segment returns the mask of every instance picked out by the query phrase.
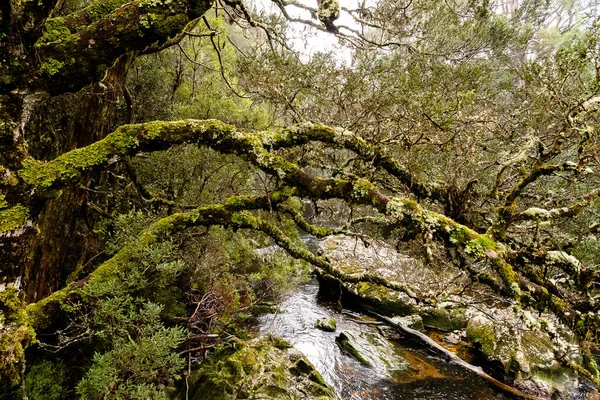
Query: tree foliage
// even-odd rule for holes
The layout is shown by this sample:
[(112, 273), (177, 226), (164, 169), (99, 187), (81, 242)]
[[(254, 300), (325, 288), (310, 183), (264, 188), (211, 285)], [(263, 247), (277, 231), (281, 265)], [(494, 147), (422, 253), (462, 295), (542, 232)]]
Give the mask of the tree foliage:
[[(368, 282), (404, 292), (418, 302), (430, 301), (405, 284), (369, 274), (346, 274), (306, 247), (299, 232), (319, 237), (342, 233), (367, 240), (380, 236), (432, 264), (452, 262), (517, 306), (552, 313), (573, 330), (584, 348), (597, 346), (600, 320), (597, 295), (600, 221), (600, 148), (598, 119), (600, 107), (600, 36), (593, 2), (494, 2), (382, 1), (373, 6), (363, 2), (352, 9), (322, 0), (317, 8), (301, 3), (272, 0), (277, 13), (266, 14), (241, 1), (10, 1), (0, 9), (0, 264), (0, 343), (2, 387), (8, 396), (18, 396), (20, 383), (29, 398), (164, 398), (182, 384), (184, 369), (226, 338), (245, 335), (236, 324), (304, 276), (307, 264), (346, 282)], [(292, 38), (299, 25), (336, 34), (342, 50), (301, 57)], [(276, 244), (288, 252), (265, 258), (255, 249)], [(598, 382), (597, 370), (589, 359), (580, 372)], [(318, 212), (310, 221), (303, 211), (310, 202)]]

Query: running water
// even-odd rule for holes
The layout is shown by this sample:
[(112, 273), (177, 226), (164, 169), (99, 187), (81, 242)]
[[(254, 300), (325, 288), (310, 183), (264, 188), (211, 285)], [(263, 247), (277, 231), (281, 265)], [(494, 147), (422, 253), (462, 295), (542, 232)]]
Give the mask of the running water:
[[(351, 331), (369, 334), (378, 334), (378, 326), (369, 322), (375, 322), (355, 312), (337, 312), (335, 305), (318, 299), (318, 282), (314, 281), (300, 287), (283, 301), (277, 313), (260, 316), (258, 327), (260, 335), (272, 334), (286, 339), (306, 356), (343, 400), (354, 400), (431, 399), (457, 400), (462, 399), (506, 399), (507, 397), (488, 386), (485, 381), (423, 348), (415, 344), (405, 343), (394, 343), (395, 353), (409, 364), (408, 368), (390, 374), (377, 368), (369, 368), (343, 352), (335, 341), (336, 336), (343, 331)], [(337, 332), (327, 332), (314, 328), (315, 321), (321, 318), (335, 318), (337, 322)]]

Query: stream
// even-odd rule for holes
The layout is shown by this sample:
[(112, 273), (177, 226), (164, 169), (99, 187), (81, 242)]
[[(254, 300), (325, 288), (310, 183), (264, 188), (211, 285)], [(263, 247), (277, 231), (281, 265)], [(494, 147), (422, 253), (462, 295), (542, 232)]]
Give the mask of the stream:
[[(375, 322), (355, 311), (345, 310), (341, 312), (336, 310), (336, 305), (319, 298), (319, 286), (315, 280), (302, 285), (282, 302), (277, 313), (259, 316), (258, 329), (260, 335), (272, 334), (284, 338), (304, 354), (343, 400), (359, 400), (376, 399), (381, 400), (404, 399), (506, 399), (507, 397), (491, 388), (486, 382), (477, 376), (453, 364), (447, 362), (441, 357), (415, 343), (401, 343), (392, 341), (394, 353), (408, 363), (408, 367), (390, 373), (384, 369), (367, 367), (342, 351), (334, 339), (343, 331), (353, 331), (368, 335), (378, 333), (377, 325), (363, 322)], [(338, 329), (334, 332), (327, 332), (314, 328), (315, 321), (320, 318), (336, 318)]]

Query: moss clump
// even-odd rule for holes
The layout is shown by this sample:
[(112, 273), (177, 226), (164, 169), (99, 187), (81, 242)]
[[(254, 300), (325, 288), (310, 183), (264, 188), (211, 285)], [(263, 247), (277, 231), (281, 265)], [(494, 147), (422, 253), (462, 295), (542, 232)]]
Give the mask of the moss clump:
[(421, 210), (417, 202), (407, 199), (403, 198), (399, 198), (393, 197), (387, 202), (386, 207), (386, 214), (397, 219), (401, 219), (408, 215), (413, 214), (420, 214)]
[(33, 366), (27, 374), (25, 380), (25, 391), (29, 399), (34, 400), (60, 400), (68, 397), (68, 393), (65, 382), (65, 367), (61, 364), (55, 364), (49, 361), (44, 361)]
[(486, 324), (480, 324), (473, 321), (475, 320), (471, 320), (467, 326), (466, 331), (467, 338), (473, 343), (475, 343), (479, 345), (481, 349), (482, 353), (488, 356), (493, 355), (496, 347), (496, 338), (492, 327)]
[(461, 225), (456, 227), (450, 231), (450, 242), (454, 244), (461, 245), (467, 242), (473, 238), (471, 230), (466, 227)]
[(8, 207), (8, 204), (5, 199), (5, 196), (0, 194), (0, 232), (5, 232), (13, 230), (21, 226), (27, 222), (29, 216), (29, 212), (27, 208), (19, 204), (13, 207)]
[(38, 71), (40, 75), (52, 76), (56, 74), (60, 71), (60, 69), (64, 67), (65, 63), (52, 58), (48, 58), (50, 59), (45, 60), (40, 66)]
[(21, 205), (17, 205), (17, 206), (2, 210), (0, 210), (0, 232), (5, 232), (13, 230), (26, 223), (29, 215), (28, 211), (25, 207)]
[(2, 363), (0, 363), (0, 376), (4, 377), (8, 380), (10, 385), (14, 385), (20, 382), (20, 365), (24, 360), (24, 356), (25, 348), (31, 343), (35, 341), (35, 332), (26, 322), (26, 315), (24, 311), (24, 303), (17, 290), (13, 287), (7, 287), (4, 291), (0, 292), (0, 333), (0, 359), (2, 359)]
[(336, 330), (337, 324), (335, 318), (321, 318), (323, 319), (319, 319), (315, 322), (314, 327), (321, 330), (329, 332), (333, 332)]
[(0, 334), (0, 357), (3, 361), (0, 365), (0, 375), (6, 378), (13, 385), (19, 384), (20, 379), (20, 364), (24, 362), (25, 348), (35, 340), (35, 333), (31, 327), (25, 325), (19, 326), (15, 324), (10, 324), (5, 326)]
[(236, 342), (221, 348), (210, 358), (203, 363), (198, 370), (194, 371), (190, 377), (190, 387), (189, 398), (196, 400), (207, 399), (258, 398), (281, 399), (299, 398), (308, 399), (337, 399), (331, 388), (324, 382), (322, 377), (306, 359), (298, 351), (291, 349), (288, 343), (279, 339), (271, 337), (267, 337), (259, 341), (247, 342)]
[(288, 349), (294, 347), (288, 341), (282, 338), (276, 336), (268, 335), (266, 340), (270, 341), (272, 345), (278, 349), (283, 350)]
[(43, 44), (57, 42), (66, 38), (72, 35), (66, 24), (63, 18), (51, 18), (45, 21), (44, 30), (42, 35), (36, 44), (36, 46), (40, 46)]
[(468, 241), (465, 246), (465, 252), (470, 255), (476, 257), (482, 258), (487, 256), (489, 250), (496, 251), (497, 247), (497, 243), (493, 239), (486, 235), (481, 235), (481, 234), (473, 239)]

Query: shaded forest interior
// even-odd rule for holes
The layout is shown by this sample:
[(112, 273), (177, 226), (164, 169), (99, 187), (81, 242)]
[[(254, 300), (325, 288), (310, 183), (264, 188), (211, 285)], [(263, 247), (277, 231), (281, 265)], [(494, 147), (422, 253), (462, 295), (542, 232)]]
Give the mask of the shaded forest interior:
[[(600, 344), (600, 3), (596, 0), (366, 1), (202, 0), (6, 0), (0, 7), (0, 399), (97, 399), (338, 398), (340, 392), (284, 340), (276, 337), (257, 338), (252, 324), (315, 274), (324, 293), (408, 329), (453, 334), (482, 361), (486, 376), (518, 397), (564, 398), (583, 385), (597, 395), (600, 377), (596, 362)], [(344, 339), (345, 352), (362, 362), (366, 358)]]

